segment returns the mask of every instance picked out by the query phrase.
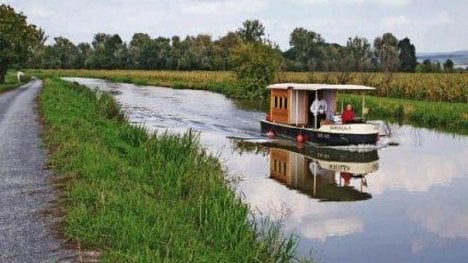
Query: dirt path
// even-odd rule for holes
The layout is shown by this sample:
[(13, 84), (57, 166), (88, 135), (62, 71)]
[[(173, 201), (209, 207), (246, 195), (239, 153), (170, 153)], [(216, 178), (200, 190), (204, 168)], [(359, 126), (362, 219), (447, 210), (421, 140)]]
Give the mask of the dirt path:
[(39, 125), (35, 99), (42, 85), (41, 80), (35, 80), (15, 90), (0, 95), (0, 262), (54, 262), (75, 261), (74, 252), (63, 249), (60, 242), (51, 235), (45, 218), (40, 216), (40, 211), (48, 207), (54, 195), (48, 180), (49, 172), (43, 169), (43, 164), (45, 160), (45, 151), (40, 148), (41, 143), (39, 132)]

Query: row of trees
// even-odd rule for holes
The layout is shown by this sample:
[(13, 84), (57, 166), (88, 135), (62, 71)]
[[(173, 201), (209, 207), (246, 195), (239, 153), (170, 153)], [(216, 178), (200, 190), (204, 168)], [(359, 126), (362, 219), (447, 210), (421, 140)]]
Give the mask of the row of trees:
[(112, 35), (101, 33), (96, 34), (91, 43), (80, 43), (76, 45), (64, 37), (55, 37), (53, 45), (40, 45), (36, 48), (32, 57), (27, 63), (27, 67), (40, 68), (79, 68), (102, 69), (160, 69), (183, 70), (231, 70), (234, 66), (232, 55), (242, 44), (256, 42), (266, 42), (282, 56), (282, 69), (292, 71), (395, 71), (414, 72), (417, 66), (415, 48), (408, 38), (399, 40), (390, 33), (386, 33), (381, 37), (376, 38), (372, 47), (367, 39), (359, 37), (349, 38), (345, 46), (326, 42), (318, 33), (302, 28), (296, 28), (290, 35), (290, 49), (284, 52), (264, 37), (264, 26), (257, 20), (248, 20), (236, 32), (230, 32), (216, 40), (205, 34), (194, 36), (188, 36), (182, 39), (178, 36), (170, 38), (159, 37), (155, 38), (143, 33), (135, 33), (129, 43), (125, 43), (118, 34)]

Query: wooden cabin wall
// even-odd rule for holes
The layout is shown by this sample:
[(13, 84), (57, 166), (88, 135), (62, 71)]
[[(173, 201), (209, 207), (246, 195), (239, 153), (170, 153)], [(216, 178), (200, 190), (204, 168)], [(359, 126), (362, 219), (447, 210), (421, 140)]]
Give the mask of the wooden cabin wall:
[(271, 92), (270, 116), (270, 120), (274, 122), (282, 123), (286, 124), (289, 123), (289, 108), (291, 103), (288, 90), (284, 90), (274, 89)]
[(308, 121), (308, 113), (309, 109), (308, 100), (308, 95), (307, 91), (297, 91), (291, 90), (290, 93), (291, 100), (290, 113), (289, 124), (296, 124), (296, 93), (297, 95), (297, 101), (298, 103), (297, 108), (298, 112), (297, 116), (298, 118), (297, 123), (299, 126), (303, 125), (307, 125)]

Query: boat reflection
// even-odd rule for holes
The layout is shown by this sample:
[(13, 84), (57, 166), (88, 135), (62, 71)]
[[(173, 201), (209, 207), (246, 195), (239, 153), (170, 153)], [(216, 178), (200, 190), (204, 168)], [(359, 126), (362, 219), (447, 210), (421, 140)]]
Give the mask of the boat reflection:
[(368, 187), (367, 178), (368, 174), (378, 170), (378, 155), (377, 150), (371, 150), (364, 152), (353, 152), (330, 148), (323, 148), (310, 146), (302, 147), (298, 147), (294, 145), (282, 143), (274, 143), (268, 142), (259, 144), (245, 142), (237, 142), (237, 148), (243, 151), (256, 152), (262, 152), (269, 155), (269, 177), (291, 189), (296, 190), (313, 198), (322, 201), (357, 201), (370, 199), (373, 196), (365, 191)]

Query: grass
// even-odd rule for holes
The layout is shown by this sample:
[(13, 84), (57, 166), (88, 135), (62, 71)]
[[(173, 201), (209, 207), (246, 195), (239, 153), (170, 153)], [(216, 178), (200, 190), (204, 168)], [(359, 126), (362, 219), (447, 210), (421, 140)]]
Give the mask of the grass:
[(40, 110), (45, 123), (44, 141), (50, 153), (50, 166), (61, 179), (63, 192), (60, 202), (66, 212), (63, 230), (66, 237), (89, 249), (102, 251), (101, 261), (106, 262), (280, 262), (296, 261), (294, 254), (296, 242), (294, 237), (284, 239), (278, 225), (272, 224), (262, 228), (252, 220), (248, 206), (242, 203), (225, 181), (225, 175), (218, 160), (206, 154), (200, 147), (197, 137), (190, 133), (180, 136), (166, 134), (148, 135), (145, 129), (128, 124), (111, 96), (105, 94), (99, 98), (89, 89), (59, 80), (49, 78), (44, 81), (45, 86), (39, 98)]
[[(377, 87), (377, 93), (380, 97), (375, 96), (369, 97), (368, 104), (372, 110), (370, 117), (383, 118), (389, 118), (419, 126), (463, 134), (468, 133), (468, 74), (416, 74), (402, 73), (394, 74), (391, 79), (385, 80), (384, 74), (376, 73), (369, 73), (365, 75), (356, 73), (349, 76), (349, 82), (355, 84), (365, 82), (369, 85)], [(176, 88), (204, 89), (224, 94), (230, 97), (241, 97), (240, 89), (236, 88), (236, 80), (230, 72), (220, 72), (198, 71), (187, 72), (169, 71), (105, 70), (36, 70), (29, 73), (44, 76), (69, 76), (103, 78), (111, 81), (133, 83), (140, 85), (166, 86)], [(278, 75), (278, 81), (285, 82), (308, 82), (337, 83), (340, 75), (336, 73), (303, 73), (289, 72)], [(357, 97), (350, 96), (353, 106), (361, 105)], [(422, 98), (431, 98), (426, 101)], [(397, 98), (405, 96), (409, 98)], [(437, 98), (441, 101), (433, 101)]]
[(13, 72), (8, 72), (5, 77), (5, 82), (4, 84), (0, 84), (0, 94), (7, 91), (14, 89), (24, 84), (24, 81), (20, 83), (18, 83), (16, 76)]
[[(401, 99), (366, 96), (365, 106), (370, 109), (368, 119), (377, 119), (381, 118), (401, 123), (407, 123), (415, 126), (432, 128), (443, 131), (466, 135), (468, 135), (468, 105), (464, 103), (430, 102), (426, 101), (420, 101)], [(343, 94), (342, 98), (345, 105), (349, 103), (355, 106), (358, 116), (361, 116), (362, 95)]]

